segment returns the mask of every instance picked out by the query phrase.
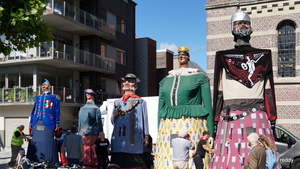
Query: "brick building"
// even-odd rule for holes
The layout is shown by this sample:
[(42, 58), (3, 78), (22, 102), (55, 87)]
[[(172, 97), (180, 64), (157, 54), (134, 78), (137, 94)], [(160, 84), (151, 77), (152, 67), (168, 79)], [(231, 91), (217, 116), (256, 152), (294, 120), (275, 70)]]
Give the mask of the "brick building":
[(244, 11), (249, 14), (252, 24), (253, 32), (251, 36), (250, 44), (254, 47), (259, 48), (272, 49), (273, 70), (275, 85), (275, 89), (278, 118), (277, 123), (282, 125), (300, 136), (300, 32), (299, 28), (300, 24), (300, 0), (207, 0), (205, 5), (207, 17), (207, 58), (208, 63), (207, 74), (211, 79), (211, 85), (213, 84), (214, 64), (215, 55), (216, 51), (230, 49), (234, 47), (233, 35), (231, 33), (231, 16), (238, 10)]

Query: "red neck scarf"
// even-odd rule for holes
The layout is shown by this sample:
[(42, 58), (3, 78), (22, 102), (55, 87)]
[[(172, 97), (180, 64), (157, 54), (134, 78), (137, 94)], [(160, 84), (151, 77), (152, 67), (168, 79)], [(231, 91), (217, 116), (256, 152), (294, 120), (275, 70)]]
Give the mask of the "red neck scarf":
[(139, 98), (141, 99), (142, 98), (134, 94), (124, 94), (122, 97), (122, 102), (124, 103), (128, 102), (127, 101), (130, 97)]

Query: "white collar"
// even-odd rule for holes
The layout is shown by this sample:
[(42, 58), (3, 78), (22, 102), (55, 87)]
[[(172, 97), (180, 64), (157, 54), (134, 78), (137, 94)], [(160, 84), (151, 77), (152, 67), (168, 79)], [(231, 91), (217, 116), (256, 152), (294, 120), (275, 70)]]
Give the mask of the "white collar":
[(167, 76), (171, 76), (186, 75), (195, 74), (200, 72), (200, 71), (199, 69), (191, 68), (178, 68), (180, 69), (172, 70), (168, 72), (170, 74)]

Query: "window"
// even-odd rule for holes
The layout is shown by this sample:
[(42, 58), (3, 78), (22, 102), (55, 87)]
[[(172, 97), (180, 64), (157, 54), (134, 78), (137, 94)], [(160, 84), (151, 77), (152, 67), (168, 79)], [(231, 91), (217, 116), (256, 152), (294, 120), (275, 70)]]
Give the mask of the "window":
[(118, 50), (117, 51), (116, 61), (117, 63), (126, 64), (126, 53), (124, 51)]
[(126, 34), (126, 21), (123, 19), (118, 17), (117, 20), (117, 31), (118, 31), (122, 33)]
[(295, 65), (296, 61), (295, 44), (295, 35), (296, 37), (295, 29), (295, 25), (293, 22), (289, 21), (285, 21), (278, 25), (278, 76), (281, 77), (295, 77)]

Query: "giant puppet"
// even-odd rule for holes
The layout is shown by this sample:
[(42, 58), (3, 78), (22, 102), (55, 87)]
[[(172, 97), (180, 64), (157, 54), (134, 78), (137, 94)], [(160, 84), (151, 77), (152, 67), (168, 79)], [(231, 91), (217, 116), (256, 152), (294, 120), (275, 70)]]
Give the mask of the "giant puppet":
[(94, 155), (93, 150), (94, 143), (98, 137), (99, 133), (103, 131), (103, 129), (101, 117), (101, 113), (99, 107), (96, 106), (94, 100), (96, 93), (91, 89), (86, 89), (85, 91), (85, 95), (87, 100), (85, 106), (81, 107), (78, 113), (78, 134), (82, 136), (84, 141), (84, 157), (83, 164), (86, 168), (89, 167), (97, 167), (97, 160)]
[[(170, 141), (180, 133), (183, 129), (187, 129), (191, 140), (197, 145), (201, 136), (204, 131), (208, 131), (213, 136), (213, 122), (212, 109), (209, 78), (198, 69), (193, 68), (189, 68), (188, 63), (190, 59), (189, 50), (186, 46), (180, 46), (178, 49), (178, 55), (179, 69), (173, 70), (170, 71), (168, 76), (163, 79), (159, 84), (159, 101), (158, 116), (159, 124), (158, 138), (156, 142), (155, 168), (162, 169), (173, 169), (172, 162), (173, 156)], [(192, 167), (193, 161), (191, 157), (194, 152), (190, 150), (190, 154), (189, 166)], [(206, 157), (206, 161), (208, 161), (208, 157)]]
[(41, 86), (43, 94), (36, 96), (30, 118), (29, 128), (32, 139), (29, 142), (27, 156), (31, 161), (35, 162), (39, 162), (40, 159), (49, 160), (53, 164), (58, 163), (58, 154), (56, 142), (55, 137), (55, 131), (59, 130), (60, 118), (60, 97), (54, 94), (50, 94), (50, 83), (46, 78)]
[(234, 49), (216, 52), (215, 63), (214, 86), (213, 102), (214, 124), (216, 134), (215, 137), (215, 147), (216, 151), (211, 161), (211, 167), (214, 169), (231, 168), (240, 169), (247, 164), (249, 149), (247, 145), (247, 135), (253, 132), (260, 134), (264, 134), (270, 137), (274, 143), (273, 133), (275, 128), (275, 121), (277, 117), (275, 101), (274, 86), (272, 67), (271, 51), (267, 49), (259, 49), (251, 47), (249, 42), (252, 31), (250, 18), (244, 11), (238, 11), (231, 17), (232, 33), (234, 35), (235, 47)]
[(149, 143), (149, 138), (148, 115), (147, 110), (146, 101), (142, 99), (137, 95), (135, 95), (135, 90), (137, 89), (137, 85), (140, 80), (133, 74), (129, 72), (125, 77), (121, 78), (123, 82), (123, 88), (122, 88), (125, 92), (121, 99), (117, 99), (114, 103), (114, 111), (112, 116), (111, 121), (114, 126), (113, 132), (111, 138), (111, 163), (117, 164), (122, 168), (127, 168), (142, 169), (146, 167), (145, 155), (143, 154)]

